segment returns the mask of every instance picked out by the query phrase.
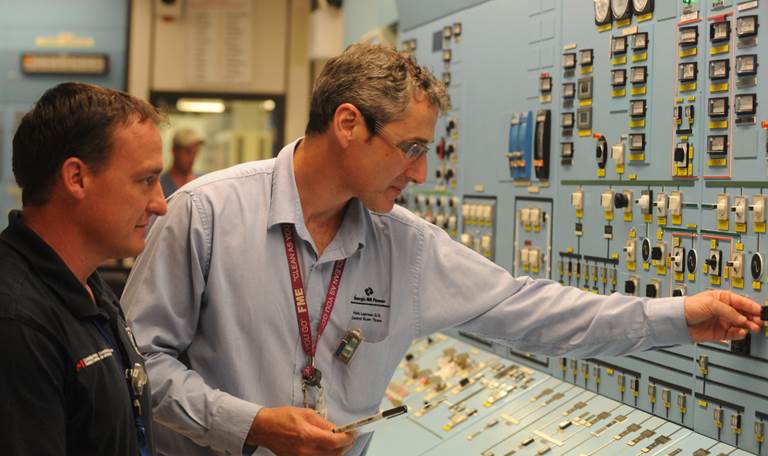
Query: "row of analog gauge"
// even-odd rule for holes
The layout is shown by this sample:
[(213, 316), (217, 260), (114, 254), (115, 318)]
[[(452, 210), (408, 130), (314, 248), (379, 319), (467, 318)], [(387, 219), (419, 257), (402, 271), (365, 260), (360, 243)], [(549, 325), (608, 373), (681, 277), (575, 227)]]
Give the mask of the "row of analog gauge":
[(596, 25), (606, 25), (614, 20), (618, 21), (630, 18), (632, 14), (641, 15), (652, 13), (654, 8), (654, 0), (594, 0), (595, 14), (594, 16)]

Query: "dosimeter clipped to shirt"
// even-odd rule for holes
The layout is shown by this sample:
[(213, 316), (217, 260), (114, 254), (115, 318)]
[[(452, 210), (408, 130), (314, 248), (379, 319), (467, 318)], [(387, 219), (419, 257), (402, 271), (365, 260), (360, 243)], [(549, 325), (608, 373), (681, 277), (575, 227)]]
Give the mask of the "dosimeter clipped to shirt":
[(346, 364), (349, 364), (356, 351), (364, 339), (362, 331), (358, 329), (353, 329), (348, 331), (342, 338), (338, 347), (335, 352), (335, 355), (338, 359)]

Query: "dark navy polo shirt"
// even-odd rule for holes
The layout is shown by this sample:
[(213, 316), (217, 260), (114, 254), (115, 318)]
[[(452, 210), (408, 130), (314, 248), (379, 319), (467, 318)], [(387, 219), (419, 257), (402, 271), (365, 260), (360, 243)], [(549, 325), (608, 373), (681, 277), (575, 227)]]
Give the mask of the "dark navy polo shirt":
[[(20, 211), (11, 211), (9, 225), (0, 235), (0, 454), (5, 456), (24, 455), (139, 455), (139, 442), (130, 388), (125, 375), (125, 368), (144, 361), (136, 348), (117, 299), (96, 273), (89, 277), (88, 283), (95, 297), (95, 305), (87, 291), (52, 248), (23, 223)], [(151, 411), (148, 384), (141, 395), (141, 418), (151, 447)]]

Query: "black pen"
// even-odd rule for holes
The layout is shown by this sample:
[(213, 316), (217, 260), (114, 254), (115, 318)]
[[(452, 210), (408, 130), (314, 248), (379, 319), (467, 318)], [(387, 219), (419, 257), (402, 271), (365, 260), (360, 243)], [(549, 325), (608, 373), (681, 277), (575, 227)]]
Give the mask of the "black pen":
[(335, 428), (331, 431), (334, 433), (342, 433), (350, 431), (360, 427), (383, 419), (387, 419), (407, 413), (408, 408), (405, 404), (394, 408), (382, 411), (377, 414), (361, 419), (340, 427)]

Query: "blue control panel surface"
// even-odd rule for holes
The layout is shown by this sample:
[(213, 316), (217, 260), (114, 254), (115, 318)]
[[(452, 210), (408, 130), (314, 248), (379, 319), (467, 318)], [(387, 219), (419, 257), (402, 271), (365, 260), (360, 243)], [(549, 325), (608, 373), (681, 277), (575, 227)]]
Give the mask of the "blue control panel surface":
[[(428, 66), (448, 85), (453, 109), (438, 120), (434, 151), (429, 158), (429, 181), (405, 193), (400, 203), (447, 230), (451, 236), (517, 275), (547, 278), (598, 294), (622, 293), (651, 297), (682, 296), (710, 289), (732, 290), (766, 302), (766, 212), (768, 208), (768, 103), (765, 26), (768, 21), (766, 0), (488, 0), (459, 10), (437, 11), (433, 20), (403, 30), (401, 48)], [(685, 444), (678, 454), (691, 454), (701, 447), (713, 454), (768, 454), (764, 444), (768, 405), (768, 340), (762, 332), (740, 342), (673, 347), (621, 357), (584, 359), (548, 358), (465, 334), (489, 353), (547, 375), (550, 380), (583, 390), (632, 410), (623, 414), (645, 420), (641, 427)], [(435, 422), (426, 427), (441, 439), (442, 454), (482, 454), (485, 431), (471, 440), (441, 434)], [(554, 432), (547, 421), (538, 421), (534, 430), (563, 443), (548, 451), (595, 444), (600, 438), (581, 440), (568, 431)], [(647, 442), (617, 451), (597, 447), (582, 454), (636, 454)], [(527, 431), (512, 438), (499, 454), (535, 454), (517, 447)], [(478, 413), (457, 427), (483, 428), (492, 417)], [(399, 16), (407, 16), (417, 2), (400, 1)], [(488, 433), (517, 431), (505, 423), (489, 426)], [(623, 430), (633, 419), (616, 427)]]

